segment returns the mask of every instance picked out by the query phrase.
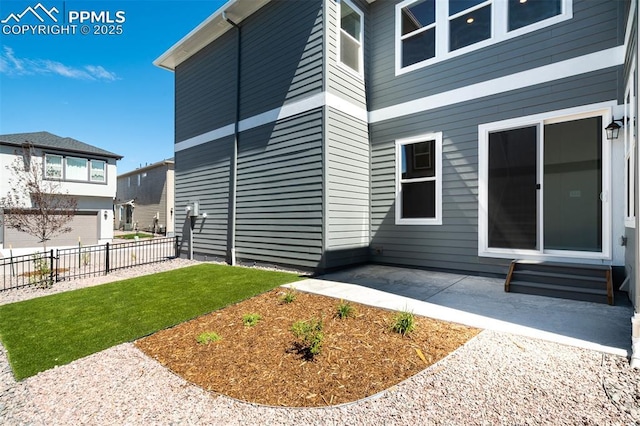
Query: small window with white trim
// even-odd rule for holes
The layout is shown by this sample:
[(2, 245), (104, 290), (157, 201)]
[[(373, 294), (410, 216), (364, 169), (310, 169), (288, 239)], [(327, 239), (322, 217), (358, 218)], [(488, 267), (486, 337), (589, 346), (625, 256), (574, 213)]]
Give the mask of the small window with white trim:
[(441, 169), (442, 133), (438, 132), (405, 139), (396, 140), (396, 224), (438, 225), (442, 224), (441, 179), (442, 173)]
[(342, 0), (338, 3), (339, 31), (338, 59), (339, 63), (347, 67), (352, 71), (360, 75), (363, 73), (363, 24), (364, 20), (362, 12), (358, 10), (353, 3), (347, 0)]
[(552, 25), (572, 17), (572, 0), (406, 0), (396, 5), (396, 74), (407, 72), (462, 54)]

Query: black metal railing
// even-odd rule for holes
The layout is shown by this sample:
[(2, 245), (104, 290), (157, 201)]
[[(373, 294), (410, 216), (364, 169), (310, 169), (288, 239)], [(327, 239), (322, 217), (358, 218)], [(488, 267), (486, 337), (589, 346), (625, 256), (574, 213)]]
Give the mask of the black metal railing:
[(105, 275), (116, 270), (147, 264), (160, 262), (178, 257), (178, 237), (165, 237), (118, 243), (107, 243), (103, 245), (83, 246), (54, 250), (34, 253), (29, 255), (11, 256), (7, 258), (0, 259), (1, 284), (0, 291), (30, 286), (36, 286), (47, 287), (56, 282), (100, 275)]

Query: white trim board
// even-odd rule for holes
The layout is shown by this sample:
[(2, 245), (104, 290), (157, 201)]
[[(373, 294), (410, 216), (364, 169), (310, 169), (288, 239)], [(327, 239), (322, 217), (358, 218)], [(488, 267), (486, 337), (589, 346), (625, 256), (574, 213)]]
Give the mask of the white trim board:
[(402, 103), (369, 112), (369, 123), (374, 123), (455, 104), (524, 88), (561, 79), (604, 69), (624, 64), (625, 49), (623, 45), (617, 47), (570, 59), (471, 85)]
[[(304, 98), (287, 103), (282, 106), (239, 121), (239, 130), (244, 131), (325, 106), (331, 107), (357, 119), (370, 123), (374, 123), (401, 117), (438, 108), (524, 88), (561, 79), (604, 69), (624, 64), (625, 46), (618, 46), (613, 48), (578, 57), (498, 78), (478, 83), (368, 112), (363, 108), (354, 104), (347, 100), (327, 91), (308, 96)], [(177, 152), (233, 134), (234, 126), (232, 123), (208, 132), (177, 142), (174, 149)]]
[[(334, 94), (327, 92), (321, 92), (293, 102), (288, 103), (282, 106), (248, 118), (241, 120), (238, 126), (241, 132), (294, 116), (325, 106), (330, 107), (362, 121), (367, 122), (368, 114), (366, 110)], [(234, 124), (232, 123), (213, 130), (179, 142), (175, 144), (174, 150), (177, 152), (197, 146), (223, 137), (233, 135), (234, 131)]]

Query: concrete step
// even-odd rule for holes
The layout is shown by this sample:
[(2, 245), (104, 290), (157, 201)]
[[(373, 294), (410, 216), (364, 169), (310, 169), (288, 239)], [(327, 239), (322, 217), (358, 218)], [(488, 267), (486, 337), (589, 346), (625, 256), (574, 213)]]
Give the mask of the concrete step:
[(577, 300), (613, 304), (613, 293), (611, 271), (611, 267), (602, 265), (587, 265), (547, 262), (518, 261), (514, 260), (511, 265), (505, 283), (505, 291), (531, 294)]

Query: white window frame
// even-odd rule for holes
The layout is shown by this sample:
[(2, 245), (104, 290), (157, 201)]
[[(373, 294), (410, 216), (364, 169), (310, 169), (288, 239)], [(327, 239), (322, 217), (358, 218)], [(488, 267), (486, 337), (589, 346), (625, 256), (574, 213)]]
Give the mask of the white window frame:
[[(89, 172), (89, 179), (91, 182), (100, 183), (105, 183), (107, 179), (107, 162), (103, 160), (92, 160), (90, 161)], [(100, 163), (101, 163), (103, 167), (102, 168), (103, 173), (102, 175), (102, 179), (94, 179), (93, 176), (93, 166)]]
[[(399, 139), (395, 141), (395, 165), (396, 169), (395, 202), (395, 225), (442, 225), (442, 178), (443, 174), (442, 167), (442, 132), (435, 132), (420, 135), (408, 138)], [(423, 181), (435, 181), (435, 217), (431, 218), (402, 218), (402, 183), (411, 182), (421, 182)], [(431, 177), (402, 180), (402, 146), (434, 140), (435, 158), (435, 165), (436, 171), (434, 177)]]
[[(60, 155), (52, 154), (45, 154), (44, 168), (45, 170), (45, 178), (53, 180), (64, 180), (64, 157)], [(50, 176), (48, 172), (49, 172), (49, 168), (48, 159), (50, 158), (56, 158), (60, 160), (59, 169), (59, 176)], [(55, 166), (54, 169), (58, 169)]]
[(491, 37), (477, 43), (449, 52), (449, 20), (453, 18), (448, 16), (449, 4), (448, 0), (436, 0), (435, 22), (436, 36), (435, 57), (402, 68), (402, 9), (420, 0), (406, 0), (396, 5), (395, 16), (395, 75), (400, 75), (409, 72), (458, 56), (522, 35), (571, 19), (573, 15), (573, 0), (562, 0), (562, 10), (560, 14), (512, 31), (508, 31), (508, 0), (488, 0), (477, 6), (467, 9), (471, 10), (491, 5)]
[(624, 102), (624, 124), (623, 128), (624, 142), (624, 183), (624, 197), (625, 201), (624, 210), (624, 223), (626, 228), (635, 228), (636, 225), (635, 220), (637, 213), (635, 210), (635, 187), (637, 184), (635, 180), (635, 174), (636, 160), (635, 149), (637, 137), (636, 122), (636, 90), (635, 83), (636, 61), (634, 57), (629, 72), (629, 78), (625, 89)]
[[(339, 67), (361, 78), (365, 77), (364, 76), (364, 16), (363, 12), (353, 3), (349, 0), (339, 0), (337, 3), (338, 8), (337, 9), (336, 41), (337, 47), (336, 49), (337, 55), (336, 59)], [(341, 9), (343, 1), (346, 4), (360, 16), (360, 40), (356, 40), (348, 33), (342, 30), (341, 21)], [(355, 70), (341, 61), (341, 39), (343, 36), (351, 39), (359, 45), (358, 56), (359, 69)]]
[[(87, 158), (67, 156), (65, 159), (65, 181), (85, 182), (89, 182), (89, 161)], [(84, 178), (72, 178), (74, 179), (69, 178), (69, 160), (75, 160), (84, 161), (86, 169), (85, 170), (85, 174)]]
[[(482, 257), (560, 261), (572, 262), (590, 260), (594, 263), (612, 259), (612, 177), (611, 162), (612, 150), (611, 141), (607, 140), (604, 126), (612, 120), (611, 110), (617, 105), (616, 101), (606, 102), (544, 113), (480, 125), (478, 132), (478, 164), (479, 170), (478, 193), (478, 255)], [(543, 128), (545, 124), (549, 124), (575, 120), (601, 116), (603, 124), (602, 135), (602, 191), (601, 198), (603, 202), (602, 221), (602, 252), (598, 253), (586, 252), (576, 252), (560, 250), (545, 250), (542, 235), (537, 235), (542, 248), (535, 250), (494, 248), (488, 247), (488, 142), (490, 133), (529, 126), (539, 126)], [(540, 147), (538, 154), (538, 164), (544, 164), (544, 151)], [(538, 233), (542, 233), (542, 225), (543, 218), (539, 217)], [(539, 211), (544, 211), (543, 200), (539, 200)], [(539, 182), (544, 186), (539, 166)], [(543, 132), (539, 132), (539, 138), (544, 138)]]

